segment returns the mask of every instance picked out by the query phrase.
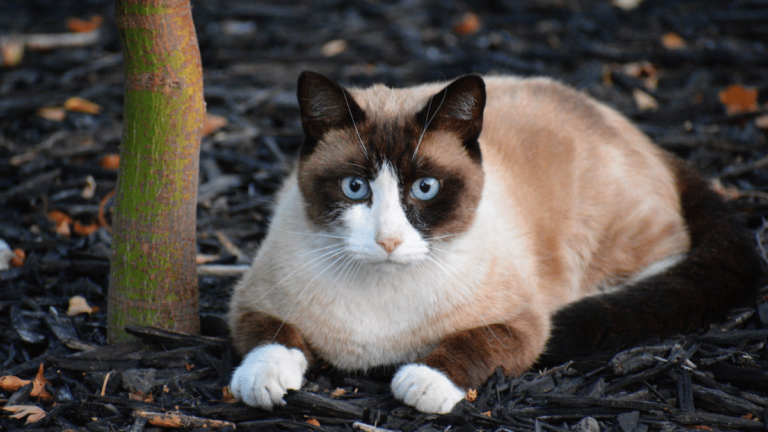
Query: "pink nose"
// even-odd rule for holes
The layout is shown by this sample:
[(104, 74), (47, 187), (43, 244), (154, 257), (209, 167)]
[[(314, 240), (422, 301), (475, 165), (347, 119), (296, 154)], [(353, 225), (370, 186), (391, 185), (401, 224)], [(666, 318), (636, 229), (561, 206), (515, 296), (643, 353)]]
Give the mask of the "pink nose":
[(391, 253), (404, 241), (399, 238), (387, 238), (385, 239), (377, 239), (377, 243), (381, 245), (387, 253)]

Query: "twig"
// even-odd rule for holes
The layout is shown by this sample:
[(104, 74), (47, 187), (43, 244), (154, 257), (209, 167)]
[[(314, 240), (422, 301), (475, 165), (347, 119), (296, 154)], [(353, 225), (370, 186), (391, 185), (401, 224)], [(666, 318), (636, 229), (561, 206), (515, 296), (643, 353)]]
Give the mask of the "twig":
[(249, 269), (250, 265), (201, 265), (197, 267), (198, 276), (206, 276), (229, 277), (241, 276)]
[(178, 413), (162, 413), (143, 411), (133, 411), (134, 418), (145, 418), (151, 425), (172, 428), (206, 428), (219, 429), (229, 427), (236, 429), (235, 423), (225, 421), (202, 418)]
[(95, 44), (101, 39), (101, 34), (98, 30), (84, 33), (68, 33), (12, 35), (0, 37), (0, 46), (8, 44), (23, 44), (27, 49), (34, 50), (47, 50), (59, 48), (66, 48), (81, 47)]

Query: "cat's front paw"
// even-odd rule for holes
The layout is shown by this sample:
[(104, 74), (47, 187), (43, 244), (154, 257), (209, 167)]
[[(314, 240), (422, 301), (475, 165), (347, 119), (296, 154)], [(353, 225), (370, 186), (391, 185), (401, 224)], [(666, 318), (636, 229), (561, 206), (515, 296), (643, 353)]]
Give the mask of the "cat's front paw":
[(425, 413), (447, 413), (461, 400), (465, 397), (465, 393), (441, 372), (424, 365), (410, 364), (400, 368), (393, 378), (391, 388), (395, 397)]
[(275, 406), (285, 405), (283, 397), (288, 389), (299, 389), (308, 365), (307, 360), (303, 353), (297, 349), (290, 349), (278, 344), (272, 344), (255, 348), (244, 358), (242, 364), (235, 370), (230, 386), (233, 396), (250, 406), (270, 410)]

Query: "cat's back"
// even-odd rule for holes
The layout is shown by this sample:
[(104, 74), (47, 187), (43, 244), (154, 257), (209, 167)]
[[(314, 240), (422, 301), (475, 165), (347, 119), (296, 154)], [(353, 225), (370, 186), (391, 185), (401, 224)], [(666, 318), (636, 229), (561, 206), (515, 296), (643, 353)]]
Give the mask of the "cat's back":
[(506, 185), (507, 199), (528, 210), (522, 213), (538, 256), (542, 257), (541, 274), (559, 289), (551, 294), (553, 308), (595, 290), (624, 283), (628, 275), (634, 274), (667, 257), (686, 252), (689, 245), (674, 175), (667, 163), (665, 154), (621, 114), (582, 93), (547, 78), (485, 77), (487, 99), (480, 139), (485, 175)]

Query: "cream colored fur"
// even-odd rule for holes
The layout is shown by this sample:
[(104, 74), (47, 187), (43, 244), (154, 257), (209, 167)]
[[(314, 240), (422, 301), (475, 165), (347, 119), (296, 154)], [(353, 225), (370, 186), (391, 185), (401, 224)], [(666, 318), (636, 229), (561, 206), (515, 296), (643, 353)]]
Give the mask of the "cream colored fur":
[[(408, 264), (372, 264), (351, 260), (338, 247), (342, 242), (337, 232), (322, 231), (307, 219), (295, 172), (290, 175), (278, 197), (273, 222), (251, 268), (235, 289), (230, 318), (232, 322), (250, 309), (272, 315), (293, 325), (320, 356), (341, 369), (366, 369), (375, 366), (411, 362), (429, 353), (442, 337), (454, 332), (494, 323), (515, 323), (519, 316), (542, 317), (527, 355), (532, 363), (547, 341), (549, 316), (565, 304), (627, 282), (657, 269), (653, 264), (686, 252), (689, 244), (672, 175), (657, 149), (617, 112), (551, 80), (487, 77), (483, 132), (480, 139), (485, 177), (481, 200), (470, 229), (463, 234), (435, 241), (428, 258)], [(405, 89), (390, 89), (383, 86), (349, 90), (367, 116), (384, 119), (417, 112), (445, 85), (441, 83)], [(424, 141), (425, 150), (439, 145)]]

